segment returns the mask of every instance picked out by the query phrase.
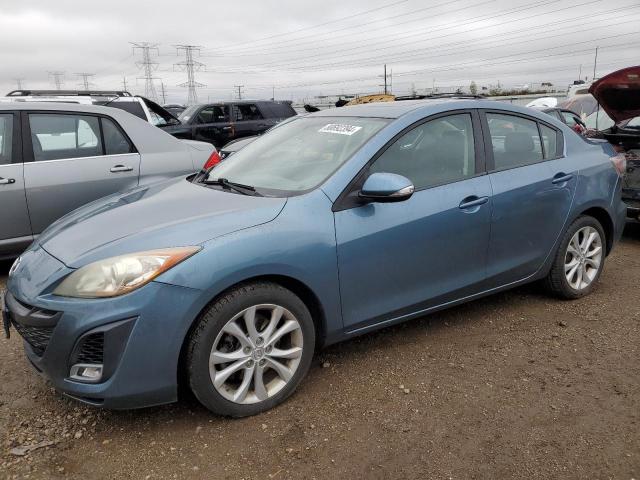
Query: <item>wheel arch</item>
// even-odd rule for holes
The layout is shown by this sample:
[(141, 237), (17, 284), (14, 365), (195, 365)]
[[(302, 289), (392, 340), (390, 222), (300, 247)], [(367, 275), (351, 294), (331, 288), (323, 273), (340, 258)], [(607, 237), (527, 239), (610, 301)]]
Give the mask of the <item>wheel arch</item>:
[(219, 298), (231, 290), (243, 285), (258, 282), (270, 282), (275, 283), (289, 290), (300, 298), (309, 310), (314, 324), (316, 336), (316, 350), (324, 345), (327, 329), (326, 314), (317, 294), (307, 285), (298, 279), (287, 275), (277, 274), (269, 274), (267, 275), (259, 275), (247, 278), (237, 282), (229, 286), (212, 297), (198, 313), (195, 317), (183, 339), (179, 357), (177, 372), (178, 383), (183, 391), (186, 385), (184, 372), (185, 364), (186, 350), (192, 333), (203, 313), (213, 303)]
[(596, 219), (603, 227), (606, 239), (606, 254), (608, 255), (612, 249), (613, 245), (614, 230), (615, 230), (613, 219), (609, 213), (605, 208), (594, 206), (582, 211), (579, 216), (590, 216)]

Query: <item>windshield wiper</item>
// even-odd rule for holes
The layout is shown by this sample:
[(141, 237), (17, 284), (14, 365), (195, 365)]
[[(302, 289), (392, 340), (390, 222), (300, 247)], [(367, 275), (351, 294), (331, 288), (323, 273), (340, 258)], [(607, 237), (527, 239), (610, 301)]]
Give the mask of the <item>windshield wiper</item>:
[(259, 194), (253, 186), (245, 185), (239, 183), (231, 182), (225, 178), (219, 178), (212, 180), (205, 180), (201, 181), (206, 185), (219, 185), (227, 189), (233, 190), (241, 194), (257, 196), (263, 196)]

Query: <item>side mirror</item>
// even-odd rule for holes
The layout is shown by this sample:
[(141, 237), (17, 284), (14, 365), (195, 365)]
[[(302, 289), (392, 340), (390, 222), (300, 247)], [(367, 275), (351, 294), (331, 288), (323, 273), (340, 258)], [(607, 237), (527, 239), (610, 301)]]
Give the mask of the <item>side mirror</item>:
[(386, 202), (396, 202), (403, 201), (411, 197), (415, 190), (414, 186), (410, 180), (400, 175), (389, 173), (372, 173), (366, 180), (361, 190), (358, 195), (360, 198), (368, 201), (385, 203)]

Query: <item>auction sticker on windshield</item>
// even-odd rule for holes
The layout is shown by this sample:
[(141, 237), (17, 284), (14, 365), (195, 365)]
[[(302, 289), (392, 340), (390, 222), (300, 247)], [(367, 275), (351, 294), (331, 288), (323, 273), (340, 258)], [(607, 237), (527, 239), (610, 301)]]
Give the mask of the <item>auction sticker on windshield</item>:
[(363, 128), (360, 126), (355, 126), (343, 124), (328, 124), (322, 128), (317, 132), (322, 133), (331, 133), (345, 135), (353, 135)]

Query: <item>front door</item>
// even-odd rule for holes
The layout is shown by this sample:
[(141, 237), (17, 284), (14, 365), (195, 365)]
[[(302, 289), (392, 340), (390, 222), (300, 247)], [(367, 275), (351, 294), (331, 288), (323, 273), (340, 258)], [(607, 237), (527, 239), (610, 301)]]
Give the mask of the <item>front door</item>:
[(26, 195), (34, 235), (39, 234), (54, 221), (73, 210), (96, 199), (138, 185), (140, 157), (118, 125), (111, 119), (79, 113), (68, 113), (24, 112), (23, 117), (23, 128), (25, 149), (33, 159), (25, 163), (24, 172)]
[(555, 128), (529, 117), (512, 115), (496, 112), (487, 112), (484, 125), (488, 134), (487, 143), (490, 147), (488, 163), (493, 193), (493, 210), (488, 265), (489, 287), (498, 287), (524, 279), (538, 271), (551, 251), (566, 222), (571, 206), (578, 176), (574, 166), (563, 157), (563, 147), (562, 134)]
[(21, 146), (19, 140), (19, 113), (6, 112), (2, 111), (0, 115), (0, 246), (0, 258), (18, 253), (32, 242), (31, 229), (24, 188), (24, 179)]
[(483, 151), (477, 114), (466, 111), (434, 118), (413, 128), (394, 142), (370, 166), (364, 176), (376, 172), (388, 172), (403, 175), (412, 181), (417, 191), (407, 201), (396, 203), (371, 203), (335, 211), (335, 221), (344, 327), (351, 332), (369, 325), (401, 318), (478, 292), (485, 278), (486, 256), (490, 230), (491, 192), (489, 179), (483, 172)]
[(193, 139), (206, 142), (213, 144), (217, 148), (221, 148), (230, 141), (235, 138), (235, 128), (233, 124), (230, 120), (229, 110), (229, 106), (225, 105), (207, 105), (199, 111), (193, 120), (194, 125), (194, 135)]

